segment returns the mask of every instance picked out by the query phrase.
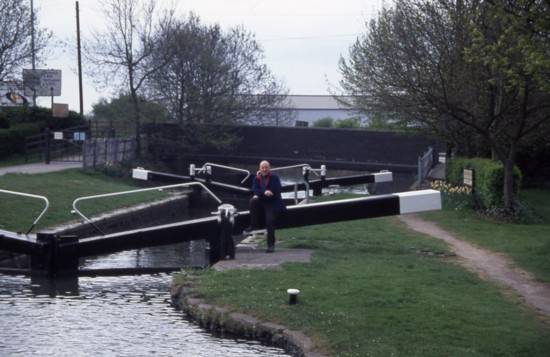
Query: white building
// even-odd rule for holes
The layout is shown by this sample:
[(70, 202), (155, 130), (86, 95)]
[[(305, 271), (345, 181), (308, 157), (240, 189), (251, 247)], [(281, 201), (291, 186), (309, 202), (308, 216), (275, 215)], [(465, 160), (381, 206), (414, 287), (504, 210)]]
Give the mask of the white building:
[(335, 121), (352, 117), (361, 119), (361, 124), (365, 124), (366, 116), (358, 111), (357, 108), (348, 106), (339, 102), (336, 98), (341, 98), (347, 102), (352, 102), (350, 97), (345, 96), (339, 97), (328, 95), (289, 95), (275, 108), (271, 109), (271, 113), (268, 115), (272, 124), (278, 126), (313, 126), (313, 123), (322, 118), (331, 118)]
[[(360, 117), (362, 122), (366, 119), (365, 115), (358, 112), (357, 108), (347, 106), (339, 102), (334, 96), (328, 95), (288, 95), (284, 105), (289, 110), (294, 110), (294, 121), (291, 125), (295, 126), (297, 122), (307, 122), (308, 126), (312, 126), (314, 122), (322, 118), (326, 118), (328, 117), (337, 120), (346, 119), (352, 117)], [(352, 102), (350, 97), (339, 97), (348, 102)]]

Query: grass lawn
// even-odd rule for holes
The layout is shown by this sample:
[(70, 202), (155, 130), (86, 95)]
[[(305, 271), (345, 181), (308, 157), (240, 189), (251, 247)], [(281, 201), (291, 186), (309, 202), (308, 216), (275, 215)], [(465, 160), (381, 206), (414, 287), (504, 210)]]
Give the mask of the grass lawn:
[[(285, 264), (282, 271), (241, 270), (221, 272), (211, 270), (197, 273), (199, 294), (212, 303), (304, 331), (331, 356), (547, 356), (550, 349), (550, 327), (513, 297), (505, 296), (496, 285), (482, 280), (458, 265), (453, 258), (438, 254), (447, 251), (447, 246), (440, 242), (407, 230), (396, 218), (387, 217), (277, 231), (280, 246), (314, 249), (313, 262)], [(301, 290), (298, 305), (287, 305), (286, 288), (297, 288)]]
[(550, 189), (531, 189), (522, 191), (520, 198), (531, 208), (542, 217), (542, 222), (538, 224), (516, 224), (499, 222), (485, 218), (470, 210), (456, 210), (448, 209), (441, 211), (422, 214), (423, 218), (436, 222), (442, 227), (454, 233), (461, 238), (496, 252), (501, 252), (512, 258), (517, 265), (534, 274), (536, 278), (542, 281), (550, 282)]
[[(7, 174), (0, 177), (0, 189), (22, 192), (46, 196), (51, 204), (48, 211), (38, 224), (35, 231), (81, 218), (71, 214), (72, 203), (76, 198), (84, 196), (136, 189), (135, 183), (130, 180), (116, 179), (97, 173), (77, 169), (41, 174)], [(33, 221), (40, 213), (44, 206), (43, 201), (4, 193), (0, 193), (0, 229), (25, 232), (31, 225)], [(140, 202), (144, 202), (163, 197), (164, 193), (152, 192), (120, 196), (84, 201), (78, 206), (79, 210), (89, 217), (99, 213), (111, 211), (116, 208), (133, 205)]]

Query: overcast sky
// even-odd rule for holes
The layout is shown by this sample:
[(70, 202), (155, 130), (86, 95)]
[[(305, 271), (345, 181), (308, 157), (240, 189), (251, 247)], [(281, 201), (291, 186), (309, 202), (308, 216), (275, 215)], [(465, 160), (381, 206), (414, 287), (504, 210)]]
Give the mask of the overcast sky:
[[(283, 81), (292, 94), (329, 94), (329, 87), (337, 86), (339, 81), (338, 62), (340, 55), (347, 56), (348, 50), (359, 34), (365, 32), (365, 23), (376, 14), (383, 4), (383, 0), (342, 0), (338, 1), (318, 0), (159, 0), (159, 5), (164, 6), (175, 3), (179, 13), (184, 14), (192, 11), (200, 17), (203, 23), (210, 24), (218, 23), (224, 29), (240, 25), (253, 32), (264, 50), (265, 62), (277, 78)], [(41, 26), (46, 27), (53, 31), (56, 40), (71, 43), (76, 42), (75, 0), (34, 0)], [(55, 102), (69, 104), (71, 110), (79, 111), (76, 54), (73, 50), (60, 46), (55, 46), (55, 51), (40, 68), (62, 69), (62, 95), (55, 98)], [(102, 19), (98, 0), (79, 0), (82, 37), (89, 36), (91, 29), (102, 30)], [(101, 97), (109, 98), (113, 93), (106, 90), (100, 91), (93, 86), (91, 80), (84, 75), (84, 109), (86, 113), (91, 112), (91, 105)], [(41, 97), (39, 104), (49, 107), (50, 99)]]

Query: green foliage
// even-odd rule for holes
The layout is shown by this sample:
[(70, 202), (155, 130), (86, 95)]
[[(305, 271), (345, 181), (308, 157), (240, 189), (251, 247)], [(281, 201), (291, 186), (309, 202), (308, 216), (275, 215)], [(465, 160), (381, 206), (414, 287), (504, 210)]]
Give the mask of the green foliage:
[(46, 128), (53, 130), (58, 130), (73, 126), (80, 125), (84, 123), (76, 112), (70, 110), (68, 118), (52, 118), (50, 109), (39, 107), (35, 108), (29, 107), (18, 107), (16, 108), (5, 108), (0, 112), (8, 123), (8, 127), (0, 130), (0, 158), (5, 158), (11, 155), (16, 154), (23, 153), (25, 146), (25, 138), (34, 135), (39, 134)]
[[(357, 104), (366, 113), (399, 113), (398, 119), (409, 123), (454, 145), (460, 153), (469, 156), (483, 156), (485, 150), (489, 150), (503, 162), (514, 164), (515, 156), (519, 149), (539, 138), (547, 138), (550, 131), (550, 107), (546, 104), (550, 97), (548, 75), (550, 67), (550, 47), (549, 43), (550, 3), (544, 0), (492, 1), (416, 0), (396, 0), (389, 6), (385, 6), (368, 25), (365, 33), (350, 48), (348, 59), (341, 58), (340, 67), (342, 74), (341, 86), (346, 94), (358, 97)], [(504, 188), (505, 209), (512, 212), (515, 199), (512, 186), (507, 184)], [(513, 183), (512, 170), (505, 170), (506, 182)]]
[(335, 120), (331, 117), (323, 117), (313, 122), (313, 127), (324, 128), (332, 128), (334, 125)]
[[(102, 98), (96, 103), (92, 105), (94, 118), (99, 119), (105, 119), (111, 121), (130, 122), (134, 122), (134, 109), (131, 96), (126, 94), (119, 94), (119, 96), (109, 100)], [(142, 122), (160, 122), (165, 121), (168, 117), (167, 110), (162, 106), (154, 102), (148, 101), (143, 98), (139, 98), (140, 111)]]
[[(474, 169), (474, 195), (480, 207), (484, 209), (493, 209), (503, 207), (503, 197), (504, 169), (502, 164), (493, 160), (478, 158), (454, 158), (448, 162), (447, 171), (447, 180), (454, 185), (463, 185), (463, 169)], [(514, 167), (515, 184), (513, 192), (517, 193), (519, 189), (521, 181), (521, 173), (518, 167)]]
[(25, 148), (25, 137), (39, 133), (42, 127), (42, 123), (20, 123), (12, 126), (8, 129), (0, 129), (0, 158), (5, 158), (10, 156), (10, 155), (23, 152)]
[(10, 126), (21, 123), (36, 122), (43, 123), (44, 127), (49, 127), (52, 129), (59, 129), (73, 125), (78, 125), (82, 122), (79, 114), (73, 111), (69, 111), (69, 116), (66, 118), (52, 118), (51, 109), (42, 107), (36, 107), (22, 106), (24, 107), (3, 108), (2, 113), (8, 121)]
[(7, 117), (6, 113), (1, 110), (0, 111), (0, 129), (4, 129), (9, 128), (9, 121)]
[(550, 70), (550, 46), (548, 42), (548, 36), (550, 32), (550, 3), (543, 0), (518, 0), (506, 2), (502, 1), (488, 2), (483, 2), (477, 17), (481, 21), (471, 22), (472, 44), (465, 49), (466, 60), (487, 66), (494, 75), (490, 80), (493, 85), (504, 85), (505, 89), (519, 88), (524, 91), (527, 86), (526, 77), (540, 89), (549, 93), (550, 87), (548, 80), (548, 74)]
[(337, 120), (335, 121), (334, 126), (336, 128), (360, 128), (361, 126), (361, 119), (358, 117), (351, 117), (349, 118)]

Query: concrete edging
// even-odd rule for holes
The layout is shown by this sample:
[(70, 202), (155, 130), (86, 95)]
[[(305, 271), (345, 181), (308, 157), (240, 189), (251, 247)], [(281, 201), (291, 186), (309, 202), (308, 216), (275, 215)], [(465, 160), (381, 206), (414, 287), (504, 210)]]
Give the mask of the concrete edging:
[(247, 339), (254, 339), (271, 346), (282, 348), (288, 353), (294, 356), (302, 357), (324, 357), (326, 356), (316, 351), (313, 343), (309, 337), (299, 331), (291, 330), (284, 326), (273, 323), (261, 321), (254, 317), (244, 314), (228, 311), (227, 309), (206, 303), (205, 300), (193, 297), (192, 290), (189, 286), (184, 285), (172, 286), (171, 293), (172, 301), (176, 305), (202, 327), (210, 331), (223, 333), (226, 332)]

